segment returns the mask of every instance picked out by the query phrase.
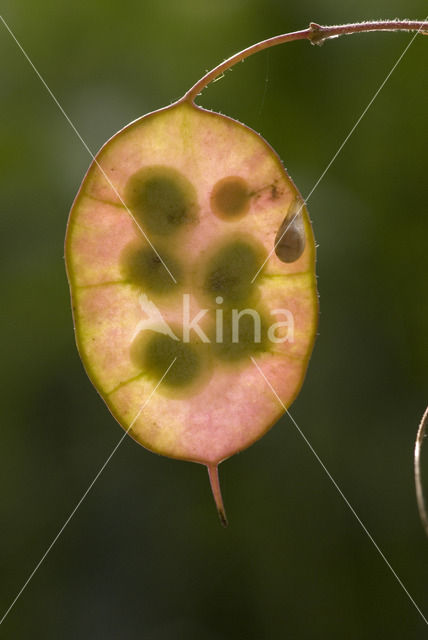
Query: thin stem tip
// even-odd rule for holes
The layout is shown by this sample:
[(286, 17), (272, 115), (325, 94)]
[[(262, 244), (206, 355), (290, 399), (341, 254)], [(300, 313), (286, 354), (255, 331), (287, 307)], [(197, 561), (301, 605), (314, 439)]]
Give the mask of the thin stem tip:
[(220, 521), (223, 527), (228, 527), (228, 522), (224, 507), (221, 491), (218, 472), (218, 465), (216, 464), (214, 465), (207, 465), (208, 473), (212, 492), (217, 509)]

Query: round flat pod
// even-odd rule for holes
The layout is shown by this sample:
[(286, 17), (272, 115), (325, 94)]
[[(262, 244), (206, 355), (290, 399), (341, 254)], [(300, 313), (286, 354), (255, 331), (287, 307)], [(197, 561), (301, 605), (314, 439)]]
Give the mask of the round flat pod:
[(115, 135), (98, 153), (85, 178), (71, 210), (66, 239), (66, 263), (71, 292), (77, 345), (88, 375), (118, 422), (141, 445), (162, 455), (202, 463), (208, 466), (219, 511), (223, 514), (216, 476), (218, 463), (256, 442), (277, 420), (284, 411), (257, 368), (261, 370), (287, 408), (300, 390), (314, 341), (318, 310), (315, 273), (315, 245), (306, 208), (302, 206), (278, 251), (274, 248), (284, 220), (289, 219), (301, 197), (272, 148), (253, 130), (225, 116), (204, 110), (184, 100), (141, 118)]

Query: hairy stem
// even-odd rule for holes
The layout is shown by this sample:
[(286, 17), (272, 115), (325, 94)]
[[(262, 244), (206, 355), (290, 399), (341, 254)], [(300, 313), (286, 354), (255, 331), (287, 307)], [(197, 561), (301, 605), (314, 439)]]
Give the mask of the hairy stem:
[(182, 100), (193, 103), (196, 98), (208, 84), (239, 62), (260, 51), (284, 43), (299, 40), (309, 40), (312, 44), (321, 45), (328, 39), (356, 33), (376, 31), (416, 31), (428, 35), (428, 22), (424, 21), (396, 20), (383, 20), (332, 26), (324, 26), (311, 22), (308, 29), (275, 36), (255, 44), (235, 54), (207, 73), (183, 96)]

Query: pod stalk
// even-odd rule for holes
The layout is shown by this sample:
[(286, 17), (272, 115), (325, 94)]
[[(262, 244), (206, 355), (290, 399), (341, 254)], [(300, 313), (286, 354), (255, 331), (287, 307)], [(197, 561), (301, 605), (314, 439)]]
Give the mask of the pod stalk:
[(419, 515), (426, 534), (428, 535), (428, 517), (422, 485), (420, 463), (420, 457), (423, 441), (425, 437), (428, 424), (428, 406), (420, 423), (416, 438), (414, 454), (414, 467), (415, 479), (416, 495)]
[(235, 54), (208, 72), (183, 96), (182, 100), (193, 103), (196, 98), (205, 88), (209, 84), (239, 62), (262, 50), (288, 42), (300, 40), (307, 40), (314, 45), (321, 45), (328, 39), (351, 34), (366, 32), (393, 31), (414, 31), (424, 34), (428, 34), (428, 23), (425, 21), (395, 20), (380, 20), (338, 25), (326, 26), (311, 22), (307, 29), (275, 36), (254, 44)]
[(228, 522), (225, 511), (222, 497), (219, 479), (218, 470), (218, 464), (214, 465), (207, 465), (208, 473), (212, 492), (213, 496), (216, 506), (220, 521), (223, 527), (228, 527)]

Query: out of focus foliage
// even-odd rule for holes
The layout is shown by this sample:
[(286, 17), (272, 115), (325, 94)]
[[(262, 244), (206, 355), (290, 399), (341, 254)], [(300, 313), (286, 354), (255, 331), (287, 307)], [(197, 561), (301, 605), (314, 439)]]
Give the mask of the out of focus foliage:
[[(181, 638), (267, 640), (274, 638), (422, 639), (424, 623), (290, 421), (286, 417), (261, 441), (220, 468), (230, 528), (220, 529), (203, 468), (156, 457), (129, 440), (123, 444), (4, 623), (4, 637), (170, 639)], [(412, 450), (417, 423), (427, 400), (428, 354), (428, 255), (426, 97), (427, 38), (418, 37), (308, 202), (317, 240), (321, 309), (319, 335), (305, 385), (291, 412), (419, 605), (428, 612), (427, 544), (416, 511), (412, 474)], [(86, 379), (75, 348), (63, 256), (63, 240), (68, 211), (91, 158), (5, 29), (0, 25), (1, 94), (0, 143), (2, 383), (0, 470), (1, 616), (123, 433)], [(180, 97), (206, 70), (239, 49), (277, 33), (303, 28), (312, 20), (326, 24), (382, 17), (424, 18), (426, 6), (421, 0), (290, 2), (272, 0), (166, 1), (106, 0), (66, 3), (4, 0), (2, 14), (93, 152), (125, 123)], [(276, 148), (303, 195), (307, 195), (410, 39), (409, 34), (372, 34), (347, 37), (318, 47), (298, 42), (265, 52), (236, 67), (203, 93), (198, 103), (237, 118), (257, 130)]]

